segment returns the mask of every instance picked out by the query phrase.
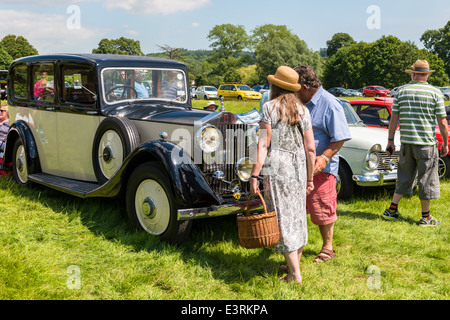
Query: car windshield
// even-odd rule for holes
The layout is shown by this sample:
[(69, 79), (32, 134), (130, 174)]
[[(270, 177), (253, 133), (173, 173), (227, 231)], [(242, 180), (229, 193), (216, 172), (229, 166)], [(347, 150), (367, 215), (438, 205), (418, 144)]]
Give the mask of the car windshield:
[(245, 85), (238, 85), (237, 88), (238, 86), (238, 90), (239, 90), (246, 91), (244, 90), (250, 91), (252, 90), (249, 86)]
[(147, 99), (166, 100), (183, 103), (187, 102), (187, 87), (185, 74), (182, 70), (166, 69), (134, 68), (107, 68), (102, 71), (101, 76), (103, 94), (103, 98), (107, 104), (112, 104), (118, 101), (127, 100), (145, 100)]
[(348, 125), (358, 125), (365, 126), (363, 123), (363, 122), (354, 110), (349, 102), (344, 100), (339, 100), (343, 107)]
[(386, 90), (384, 87), (378, 86), (374, 88), (377, 88), (375, 89), (382, 90)]
[(218, 89), (214, 87), (205, 87), (205, 91), (218, 91)]

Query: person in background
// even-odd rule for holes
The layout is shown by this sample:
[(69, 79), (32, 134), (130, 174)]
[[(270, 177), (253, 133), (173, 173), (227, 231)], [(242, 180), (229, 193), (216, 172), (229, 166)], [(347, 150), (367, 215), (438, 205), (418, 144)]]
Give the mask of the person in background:
[(148, 98), (149, 96), (148, 90), (146, 89), (142, 83), (143, 80), (147, 73), (145, 71), (141, 70), (136, 70), (135, 72), (135, 76), (134, 87), (137, 93), (137, 98)]
[(301, 88), (297, 81), (298, 75), (293, 69), (286, 66), (280, 66), (274, 75), (269, 75), (268, 79), (271, 84), (271, 95), (270, 100), (262, 106), (261, 112), (260, 133), (257, 148), (257, 160), (252, 169), (250, 183), (251, 194), (259, 193), (258, 179), (264, 165), (271, 167), (269, 172), (263, 172), (264, 186), (264, 197), (267, 207), (267, 211), (276, 211), (280, 233), (280, 241), (274, 250), (283, 254), (287, 263), (288, 275), (279, 279), (286, 282), (294, 281), (301, 284), (300, 261), (303, 250), (303, 246), (307, 244), (308, 238), (306, 208), (306, 195), (314, 189), (313, 180), (313, 167), (315, 154), (314, 141), (309, 112), (300, 102), (294, 92)]
[(216, 105), (214, 101), (208, 101), (207, 105), (203, 108), (204, 110), (213, 111), (217, 110), (218, 106)]
[(421, 202), (422, 216), (419, 222), (419, 226), (435, 226), (442, 223), (432, 218), (430, 214), (430, 200), (440, 198), (440, 185), (438, 171), (438, 159), (439, 155), (435, 131), (436, 119), (443, 141), (440, 151), (440, 157), (448, 155), (448, 126), (443, 95), (441, 91), (427, 83), (429, 75), (435, 70), (430, 70), (427, 60), (417, 60), (406, 72), (411, 74), (411, 81), (406, 85), (400, 87), (393, 100), (392, 111), (388, 132), (388, 154), (395, 153), (394, 137), (399, 123), (401, 148), (400, 153), (400, 159), (398, 163), (398, 177), (394, 194), (389, 208), (384, 211), (382, 217), (387, 220), (397, 220), (402, 218), (398, 210), (398, 205), (403, 195), (412, 193), (412, 187), (417, 175), (419, 191), (419, 198)]
[(301, 89), (297, 94), (301, 102), (306, 105), (310, 113), (314, 135), (316, 151), (317, 154), (314, 167), (314, 190), (308, 195), (307, 202), (307, 212), (310, 216), (313, 224), (318, 225), (322, 237), (323, 243), (322, 248), (313, 262), (321, 262), (333, 259), (336, 255), (333, 245), (334, 223), (337, 219), (337, 205), (336, 178), (338, 174), (339, 160), (338, 152), (344, 143), (351, 138), (343, 107), (337, 99), (331, 94), (324, 90), (319, 79), (311, 66), (305, 65), (301, 65), (293, 68), (299, 75), (299, 82)]
[(0, 107), (0, 169), (2, 169), (3, 159), (4, 150), (5, 146), (6, 136), (10, 127), (9, 113), (8, 110), (8, 104), (2, 104)]

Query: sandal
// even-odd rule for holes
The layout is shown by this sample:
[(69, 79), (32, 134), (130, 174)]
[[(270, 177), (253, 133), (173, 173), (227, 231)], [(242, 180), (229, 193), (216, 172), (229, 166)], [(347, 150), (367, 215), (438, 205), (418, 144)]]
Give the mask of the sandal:
[(315, 262), (323, 262), (328, 261), (333, 259), (337, 256), (333, 248), (331, 251), (330, 249), (322, 248), (320, 252), (316, 257), (314, 261)]

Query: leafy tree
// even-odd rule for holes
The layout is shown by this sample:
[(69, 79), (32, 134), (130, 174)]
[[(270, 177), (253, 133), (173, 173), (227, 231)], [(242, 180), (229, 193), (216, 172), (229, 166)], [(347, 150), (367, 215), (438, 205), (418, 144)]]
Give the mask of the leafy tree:
[(212, 42), (210, 46), (212, 49), (211, 54), (207, 60), (207, 64), (208, 72), (205, 77), (216, 76), (214, 81), (225, 82), (241, 82), (242, 77), (236, 70), (249, 62), (249, 56), (245, 54), (244, 50), (249, 47), (250, 43), (249, 38), (243, 26), (239, 25), (225, 24), (221, 25), (216, 25), (209, 33), (207, 37)]
[(292, 67), (302, 64), (308, 64), (312, 66), (320, 76), (322, 69), (322, 59), (319, 53), (309, 50), (305, 41), (301, 40), (298, 36), (294, 34), (284, 25), (277, 25), (267, 24), (253, 29), (253, 34), (254, 40), (253, 45), (255, 49), (255, 55), (257, 63), (257, 70), (259, 75), (260, 81), (267, 82), (266, 75), (273, 74), (280, 65), (286, 65)]
[(425, 31), (420, 39), (424, 44), (425, 48), (431, 51), (444, 61), (446, 73), (450, 76), (450, 19), (445, 26), (437, 30), (429, 30)]
[(223, 58), (231, 56), (235, 57), (242, 52), (250, 45), (250, 41), (245, 29), (242, 25), (223, 24), (221, 25), (216, 25), (209, 33), (207, 37), (208, 41), (209, 40), (213, 42), (209, 45), (213, 50), (212, 55)]
[(0, 69), (2, 70), (6, 70), (8, 69), (10, 64), (13, 60), (13, 59), (9, 54), (3, 47), (0, 43)]
[(372, 43), (359, 42), (339, 49), (332, 57), (327, 59), (322, 81), (326, 88), (338, 86), (349, 88), (359, 88), (368, 85), (380, 85), (390, 88), (396, 87), (404, 84), (410, 81), (410, 76), (404, 72), (418, 59), (426, 59), (436, 71), (429, 79), (430, 83), (436, 85), (443, 85), (449, 80), (445, 74), (443, 66), (443, 61), (434, 54), (424, 49), (420, 50), (412, 43), (408, 41), (404, 42), (393, 36), (384, 36)]
[(33, 55), (37, 55), (38, 51), (28, 42), (28, 40), (21, 36), (10, 35), (5, 36), (0, 42), (0, 45), (8, 54), (12, 59), (12, 60), (17, 59), (21, 57)]
[(107, 54), (113, 54), (130, 55), (143, 56), (144, 55), (140, 47), (140, 42), (132, 39), (121, 37), (118, 39), (108, 39), (104, 38), (99, 42), (98, 47), (92, 50), (92, 53)]
[(332, 39), (327, 41), (326, 56), (330, 57), (336, 53), (338, 49), (342, 48), (340, 47), (348, 46), (355, 43), (354, 39), (348, 34), (346, 33), (335, 33), (332, 37)]

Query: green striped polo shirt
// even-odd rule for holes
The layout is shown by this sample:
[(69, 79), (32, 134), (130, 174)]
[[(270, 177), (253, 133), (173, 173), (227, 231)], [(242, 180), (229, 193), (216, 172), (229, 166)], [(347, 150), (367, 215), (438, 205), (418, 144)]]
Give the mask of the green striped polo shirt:
[(426, 82), (418, 81), (411, 81), (411, 82), (399, 88), (398, 92), (394, 97), (392, 108), (392, 114), (399, 114), (400, 139), (401, 143), (421, 145), (436, 145), (437, 141), (435, 131), (436, 123), (436, 117), (446, 117), (445, 107), (443, 95), (439, 89), (432, 86)]

